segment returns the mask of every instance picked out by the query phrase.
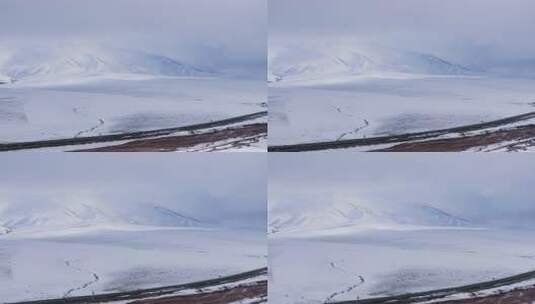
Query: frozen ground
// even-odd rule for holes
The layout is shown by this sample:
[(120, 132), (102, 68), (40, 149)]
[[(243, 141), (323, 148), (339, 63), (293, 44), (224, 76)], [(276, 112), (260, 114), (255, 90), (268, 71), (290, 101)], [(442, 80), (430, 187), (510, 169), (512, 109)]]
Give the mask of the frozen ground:
[(535, 269), (535, 245), (532, 241), (532, 231), (515, 231), (491, 229), (451, 228), (391, 230), (387, 229), (367, 229), (346, 227), (341, 229), (314, 233), (272, 233), (269, 243), (269, 256), (270, 278), (269, 299), (275, 303), (322, 303), (328, 301), (351, 300), (399, 294), (455, 286), (484, 281), (528, 271)]
[(163, 228), (143, 226), (110, 226), (105, 225), (44, 232), (26, 232), (22, 230), (0, 236), (0, 292), (3, 302), (23, 301), (98, 293), (131, 290), (184, 283), (234, 274), (266, 266), (265, 233), (245, 230), (209, 229), (196, 227), (184, 228)]
[(270, 83), (269, 92), (269, 144), (274, 145), (380, 136), (444, 128), (481, 122), (533, 111), (535, 99), (535, 80), (462, 75), (446, 76), (398, 74), (393, 75), (359, 76), (335, 78), (331, 81), (290, 80)]
[(107, 76), (89, 77), (80, 82), (56, 84), (18, 82), (13, 84), (0, 85), (0, 142), (26, 141), (119, 133), (171, 127), (212, 121), (264, 110), (265, 98), (264, 81), (205, 77), (181, 77), (114, 75), (113, 77)]
[(343, 42), (337, 39), (330, 40), (314, 39), (297, 45), (290, 41), (275, 41), (270, 45), (268, 78), (270, 82), (269, 88), (270, 124), (269, 137), (270, 145), (278, 145), (392, 135), (410, 132), (425, 131), (481, 122), (532, 111), (535, 100), (534, 79), (502, 77), (490, 72), (461, 65), (438, 55), (379, 45), (373, 42), (348, 39)]

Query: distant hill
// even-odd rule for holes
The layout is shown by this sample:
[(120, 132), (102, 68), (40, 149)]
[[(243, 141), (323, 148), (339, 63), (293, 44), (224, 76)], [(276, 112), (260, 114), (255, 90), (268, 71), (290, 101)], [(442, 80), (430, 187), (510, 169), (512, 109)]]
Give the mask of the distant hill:
[(465, 67), (448, 61), (442, 58), (429, 54), (414, 52), (374, 46), (356, 45), (354, 46), (310, 47), (291, 47), (279, 49), (276, 48), (270, 53), (268, 79), (273, 82), (289, 80), (311, 80), (332, 79), (351, 76), (385, 76), (395, 74), (452, 75), (467, 75), (476, 73)]
[(343, 227), (370, 228), (399, 228), (405, 226), (463, 227), (470, 225), (470, 221), (454, 215), (428, 204), (400, 204), (396, 205), (392, 204), (388, 206), (383, 205), (379, 206), (361, 205), (353, 203), (326, 203), (324, 205), (307, 208), (302, 208), (298, 212), (280, 211), (271, 213), (269, 225), (271, 232), (275, 233), (281, 231), (315, 231)]
[(117, 74), (151, 75), (158, 76), (209, 76), (212, 72), (184, 63), (172, 58), (162, 55), (133, 50), (96, 47), (58, 47), (54, 48), (44, 47), (36, 47), (34, 48), (20, 48), (12, 50), (2, 50), (5, 54), (1, 55), (0, 68), (0, 82), (34, 80), (52, 81), (56, 79), (60, 80), (66, 78), (81, 78), (93, 76), (103, 76)]
[(23, 229), (45, 230), (88, 226), (103, 224), (115, 226), (128, 225), (156, 226), (175, 227), (196, 227), (204, 225), (201, 221), (172, 209), (161, 205), (149, 204), (134, 204), (130, 205), (126, 204), (120, 208), (108, 206), (104, 206), (87, 203), (74, 203), (56, 204), (49, 203), (45, 204), (4, 204), (0, 210), (0, 231), (8, 232)]

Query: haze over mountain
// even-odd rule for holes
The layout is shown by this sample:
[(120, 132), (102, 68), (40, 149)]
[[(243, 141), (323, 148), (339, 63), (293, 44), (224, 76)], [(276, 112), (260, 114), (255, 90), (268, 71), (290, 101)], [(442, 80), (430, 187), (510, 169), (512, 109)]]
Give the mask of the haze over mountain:
[[(535, 43), (531, 37), (535, 22), (532, 13), (535, 9), (534, 1), (527, 0), (514, 0), (505, 2), (500, 0), (445, 1), (435, 0), (410, 0), (393, 2), (386, 0), (367, 1), (363, 0), (336, 0), (326, 5), (322, 0), (272, 0), (269, 5), (269, 51), (296, 45), (298, 51), (308, 54), (307, 48), (317, 49), (317, 42), (326, 42), (330, 47), (345, 46), (355, 40), (362, 42), (388, 47), (396, 50), (413, 52), (427, 56), (431, 55), (437, 59), (425, 58), (415, 59), (436, 67), (436, 71), (443, 73), (448, 63), (478, 71), (485, 71), (493, 75), (522, 77), (535, 75), (535, 65), (525, 63), (534, 61)], [(406, 57), (396, 64), (407, 64), (410, 70), (422, 71), (421, 67), (414, 69), (415, 62)], [(375, 64), (391, 63), (376, 59), (367, 52), (363, 53), (357, 48), (359, 54), (365, 56)], [(330, 52), (330, 57), (334, 58), (338, 56), (337, 52)], [(323, 62), (331, 62), (329, 57)], [(485, 7), (485, 14), (481, 13)]]
[(291, 45), (280, 47), (275, 46), (270, 49), (268, 79), (272, 81), (295, 80), (317, 80), (322, 79), (331, 81), (336, 78), (354, 76), (391, 77), (403, 74), (436, 75), (473, 75), (477, 73), (468, 68), (433, 55), (424, 53), (357, 43), (349, 44), (332, 44), (328, 45), (309, 43), (305, 43), (301, 45)]
[(166, 56), (129, 49), (106, 48), (102, 46), (73, 45), (71, 46), (47, 46), (8, 48), (0, 48), (0, 71), (1, 79), (7, 79), (11, 82), (15, 82), (31, 80), (40, 80), (51, 81), (59, 79), (79, 79), (94, 76), (111, 76), (115, 74), (126, 74), (160, 76), (208, 76), (214, 74), (210, 71), (201, 69)]
[(169, 227), (191, 227), (210, 226), (210, 224), (202, 222), (195, 218), (161, 205), (153, 204), (131, 204), (119, 206), (113, 205), (97, 204), (93, 202), (81, 203), (67, 202), (63, 203), (25, 204), (22, 203), (12, 204), (3, 203), (0, 207), (0, 230), (7, 232), (32, 229), (41, 231), (51, 229), (65, 229), (79, 227), (87, 227), (101, 225), (106, 225), (117, 227), (129, 225)]
[(535, 178), (531, 156), (527, 155), (511, 158), (504, 155), (441, 155), (425, 154), (419, 155), (341, 154), (333, 157), (323, 153), (302, 156), (296, 155), (270, 156), (269, 199), (270, 225), (299, 228), (343, 225), (380, 226), (420, 225), (427, 226), (471, 226), (493, 229), (535, 229), (533, 218), (535, 211), (533, 203), (534, 192), (530, 186)]
[[(48, 55), (52, 48), (52, 57), (37, 64), (31, 61), (26, 72), (35, 72), (33, 68), (52, 71), (79, 69), (72, 59), (83, 64), (82, 71), (91, 71), (95, 68), (122, 72), (126, 71), (145, 72), (169, 75), (183, 74), (181, 65), (186, 65), (187, 75), (193, 67), (244, 77), (264, 78), (266, 74), (266, 32), (267, 12), (265, 0), (184, 0), (180, 1), (158, 0), (95, 0), (84, 3), (75, 3), (69, 0), (27, 1), (5, 0), (0, 2), (0, 35), (1, 47), (35, 49), (36, 60), (40, 60), (43, 47)], [(54, 48), (66, 45), (98, 46), (103, 45), (130, 51), (140, 51), (147, 54), (124, 54), (96, 52), (92, 49), (87, 52), (55, 52)], [(19, 56), (26, 57), (29, 53), (25, 52)], [(101, 58), (106, 64), (98, 63)], [(136, 67), (131, 67), (130, 63), (135, 63)], [(0, 61), (4, 60), (0, 52)]]
[(248, 155), (220, 154), (211, 156), (190, 154), (179, 157), (168, 155), (86, 155), (81, 162), (78, 155), (32, 154), (5, 154), (0, 159), (2, 166), (0, 173), (0, 227), (9, 228), (13, 230), (31, 228), (35, 230), (78, 226), (105, 225), (113, 226), (134, 225), (182, 227), (243, 228), (266, 231), (265, 159), (263, 155), (253, 153)]
[(270, 231), (274, 233), (281, 231), (317, 231), (328, 229), (347, 227), (353, 227), (359, 229), (396, 229), (406, 227), (462, 227), (471, 225), (469, 220), (451, 214), (445, 211), (428, 204), (384, 204), (376, 205), (372, 204), (340, 203), (325, 202), (324, 204), (312, 204), (310, 208), (304, 208), (299, 211), (295, 210), (286, 212), (280, 208), (271, 214), (270, 221)]

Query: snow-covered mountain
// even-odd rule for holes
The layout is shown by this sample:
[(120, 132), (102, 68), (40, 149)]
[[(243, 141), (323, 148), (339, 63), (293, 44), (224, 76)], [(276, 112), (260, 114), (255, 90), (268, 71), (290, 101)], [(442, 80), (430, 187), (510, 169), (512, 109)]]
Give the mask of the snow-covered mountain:
[(141, 205), (126, 211), (118, 212), (119, 217), (131, 224), (154, 226), (167, 226), (190, 227), (195, 227), (203, 225), (198, 219), (181, 213), (175, 210), (163, 206), (155, 205)]
[(0, 82), (9, 82), (2, 79), (12, 82), (28, 80), (40, 80), (51, 81), (58, 79), (118, 74), (136, 74), (166, 76), (201, 76), (210, 75), (210, 71), (204, 70), (162, 55), (149, 53), (135, 50), (119, 49), (91, 46), (69, 47), (24, 47), (13, 49), (1, 49), (0, 66)]
[(470, 225), (470, 221), (454, 215), (428, 204), (409, 204), (365, 206), (352, 203), (339, 203), (335, 204), (314, 205), (315, 207), (308, 208), (293, 212), (283, 211), (270, 213), (270, 219), (269, 224), (271, 233), (275, 233), (281, 231), (311, 231), (352, 226), (362, 228), (393, 228), (407, 226), (416, 226), (457, 227)]
[(9, 204), (5, 205), (0, 208), (0, 230), (7, 232), (16, 231), (22, 229), (34, 229), (38, 230), (55, 229), (89, 226), (102, 224), (115, 226), (126, 225), (159, 226), (176, 227), (196, 227), (204, 225), (201, 221), (166, 207), (160, 205), (146, 204), (139, 204), (125, 205), (121, 207), (100, 205), (85, 203), (77, 203), (61, 204), (48, 203), (44, 204)]
[(448, 61), (434, 55), (382, 47), (361, 45), (352, 46), (332, 46), (326, 47), (308, 46), (277, 48), (270, 49), (268, 79), (272, 81), (297, 80), (310, 80), (331, 79), (340, 77), (372, 75), (376, 76), (398, 74), (448, 75), (464, 75), (474, 73), (465, 67)]

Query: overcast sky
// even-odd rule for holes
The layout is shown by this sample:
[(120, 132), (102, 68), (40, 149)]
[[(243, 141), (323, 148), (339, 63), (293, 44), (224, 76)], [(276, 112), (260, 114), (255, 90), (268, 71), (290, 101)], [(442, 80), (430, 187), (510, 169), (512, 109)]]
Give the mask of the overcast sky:
[(215, 154), (205, 153), (155, 154), (91, 154), (17, 153), (0, 155), (0, 204), (46, 203), (63, 199), (67, 202), (72, 199), (89, 203), (95, 200), (102, 204), (113, 204), (127, 208), (128, 205), (137, 203), (162, 205), (187, 215), (195, 217), (205, 222), (236, 227), (251, 227), (265, 230), (267, 213), (266, 199), (266, 155), (259, 153), (229, 153)]
[(310, 204), (324, 204), (342, 199), (346, 202), (368, 204), (430, 204), (458, 216), (468, 218), (479, 224), (513, 226), (535, 226), (535, 156), (527, 154), (481, 154), (417, 153), (411, 154), (395, 153), (377, 154), (355, 153), (342, 153), (288, 154), (270, 154), (269, 165), (269, 204), (270, 212), (284, 212), (284, 210), (298, 210)]
[(504, 61), (535, 58), (535, 41), (532, 37), (535, 27), (535, 1), (529, 0), (405, 0), (401, 1), (379, 0), (370, 1), (366, 0), (269, 0), (269, 37), (271, 46), (290, 41), (307, 41), (323, 38), (342, 40), (356, 38), (391, 47), (428, 52), (468, 65), (489, 65)]
[(0, 5), (0, 46), (20, 44), (68, 43), (95, 43), (120, 47), (126, 47), (162, 53), (184, 60), (184, 58), (199, 64), (210, 64), (226, 67), (236, 67), (263, 66), (266, 59), (267, 11), (265, 0), (93, 0), (89, 1), (63, 0), (1, 0)]

